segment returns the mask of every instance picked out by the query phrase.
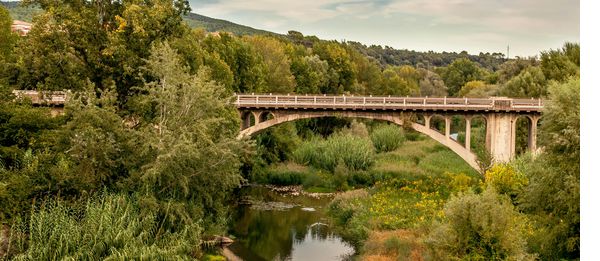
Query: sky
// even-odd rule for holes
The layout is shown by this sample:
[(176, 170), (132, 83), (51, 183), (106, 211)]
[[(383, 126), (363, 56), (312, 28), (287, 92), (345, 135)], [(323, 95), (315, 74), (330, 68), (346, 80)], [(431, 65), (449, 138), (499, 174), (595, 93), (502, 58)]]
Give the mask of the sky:
[(506, 54), (508, 45), (510, 58), (539, 55), (540, 51), (560, 48), (566, 42), (580, 42), (580, 5), (579, 0), (384, 0), (189, 0), (194, 13), (287, 35), (288, 30), (298, 31), (306, 35), (314, 35), (321, 39), (344, 41), (357, 41), (367, 45), (371, 44), (418, 51), (435, 51), (460, 52), (464, 50), (472, 54), (500, 52)]

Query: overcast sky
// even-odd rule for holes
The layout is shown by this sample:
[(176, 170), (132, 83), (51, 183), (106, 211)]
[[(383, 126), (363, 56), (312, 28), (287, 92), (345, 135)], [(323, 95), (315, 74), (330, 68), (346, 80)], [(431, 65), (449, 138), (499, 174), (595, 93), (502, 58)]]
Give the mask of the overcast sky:
[(367, 44), (387, 45), (399, 49), (459, 52), (465, 50), (472, 54), (483, 52), (505, 52), (510, 44), (510, 57), (538, 55), (540, 51), (560, 48), (565, 41), (579, 42), (580, 34), (579, 0), (376, 0), (372, 1), (356, 0), (190, 0), (193, 12), (269, 31), (285, 34), (290, 30), (295, 30), (307, 35), (315, 35), (321, 39), (357, 41)]

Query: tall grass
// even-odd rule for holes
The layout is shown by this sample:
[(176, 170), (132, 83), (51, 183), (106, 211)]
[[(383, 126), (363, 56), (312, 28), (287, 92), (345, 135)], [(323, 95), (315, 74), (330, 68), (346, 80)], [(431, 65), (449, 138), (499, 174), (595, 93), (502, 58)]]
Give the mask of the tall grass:
[(179, 259), (191, 259), (194, 254), (199, 254), (195, 248), (200, 242), (199, 236), (202, 230), (199, 224), (190, 225), (177, 232), (168, 232), (158, 233), (161, 221), (154, 213), (142, 213), (135, 199), (124, 195), (106, 195), (89, 201), (79, 209), (70, 207), (59, 201), (47, 203), (31, 213), (30, 221), (27, 226), (15, 227), (9, 241), (13, 252), (21, 253), (14, 257), (15, 260), (120, 260), (139, 259), (156, 260)]
[(369, 169), (374, 163), (374, 149), (369, 139), (355, 136), (349, 134), (337, 133), (332, 135), (326, 140), (320, 138), (309, 141), (302, 144), (294, 151), (293, 156), (294, 161), (299, 164), (309, 165), (321, 169), (326, 170), (333, 173), (338, 165), (342, 164), (347, 168), (352, 171)]
[(371, 140), (375, 148), (378, 153), (392, 151), (397, 149), (406, 139), (404, 136), (403, 130), (400, 127), (387, 124), (381, 126), (374, 129), (371, 135)]

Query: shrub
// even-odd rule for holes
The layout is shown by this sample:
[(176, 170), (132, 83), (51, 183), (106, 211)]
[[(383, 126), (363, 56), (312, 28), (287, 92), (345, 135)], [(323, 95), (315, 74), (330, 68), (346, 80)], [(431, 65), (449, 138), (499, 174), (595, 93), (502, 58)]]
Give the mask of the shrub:
[(501, 194), (505, 194), (514, 197), (528, 184), (528, 180), (525, 174), (515, 170), (511, 165), (505, 164), (496, 164), (485, 172), (485, 183), (494, 187), (497, 192)]
[(397, 149), (405, 140), (403, 131), (400, 127), (387, 124), (377, 128), (372, 132), (371, 136), (371, 140), (375, 148), (378, 153), (392, 151)]
[(474, 180), (474, 179), (464, 173), (454, 174), (446, 173), (451, 177), (450, 186), (451, 190), (455, 192), (464, 192), (468, 190), (475, 184), (477, 184)]
[(533, 260), (533, 256), (526, 253), (526, 243), (524, 239), (524, 224), (528, 223), (523, 215), (516, 211), (514, 207), (506, 197), (496, 193), (491, 185), (480, 195), (474, 194), (470, 192), (450, 199), (444, 207), (445, 220), (441, 223), (436, 225), (430, 233), (427, 240), (435, 258), (444, 260), (455, 259), (480, 260)]

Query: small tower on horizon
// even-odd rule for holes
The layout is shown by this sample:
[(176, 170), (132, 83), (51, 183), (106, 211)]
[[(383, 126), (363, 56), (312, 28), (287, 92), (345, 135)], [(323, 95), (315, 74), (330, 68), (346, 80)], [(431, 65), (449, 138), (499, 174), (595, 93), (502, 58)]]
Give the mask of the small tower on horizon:
[(507, 45), (507, 49), (506, 58), (508, 61), (509, 57), (509, 45)]

